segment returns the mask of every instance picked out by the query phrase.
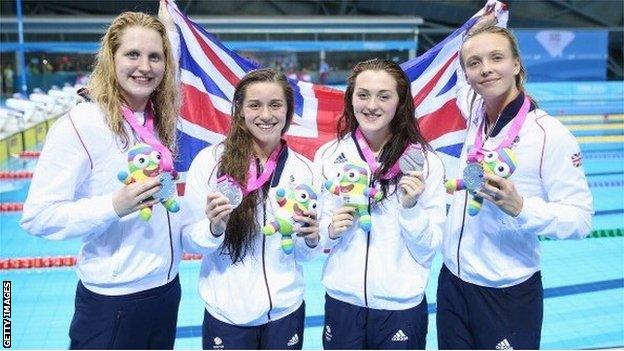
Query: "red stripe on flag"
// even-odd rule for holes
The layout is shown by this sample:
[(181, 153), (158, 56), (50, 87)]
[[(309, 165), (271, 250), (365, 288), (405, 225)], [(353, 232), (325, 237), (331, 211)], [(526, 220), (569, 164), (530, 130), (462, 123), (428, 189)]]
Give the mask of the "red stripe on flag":
[(188, 121), (220, 134), (226, 135), (229, 130), (230, 118), (229, 114), (225, 114), (215, 108), (208, 95), (198, 90), (193, 86), (182, 83), (181, 85), (184, 98), (184, 102), (181, 107), (181, 116)]
[(456, 99), (452, 99), (448, 101), (440, 108), (431, 113), (418, 118), (419, 128), (423, 136), (428, 142), (448, 133), (466, 129), (466, 123), (456, 104)]
[(312, 160), (316, 151), (322, 145), (336, 138), (336, 128), (338, 120), (343, 111), (344, 105), (344, 94), (342, 91), (322, 86), (314, 85), (313, 89), (318, 102), (318, 107), (316, 119), (318, 136), (313, 138), (287, 136), (287, 139), (290, 147), (297, 152)]
[(185, 183), (176, 183), (177, 195), (181, 197), (184, 196), (185, 192)]
[[(426, 97), (427, 97), (438, 82), (443, 73), (444, 73), (450, 64), (457, 58), (458, 52), (455, 52), (447, 61), (428, 82), (414, 97), (413, 99), (415, 107), (418, 107)], [(422, 79), (421, 77), (416, 79)]]
[(184, 18), (188, 26), (201, 48), (204, 53), (207, 57), (210, 62), (214, 65), (219, 72), (232, 86), (236, 86), (240, 78), (233, 72), (227, 66), (221, 59), (210, 47), (199, 34), (190, 21), (185, 17)]

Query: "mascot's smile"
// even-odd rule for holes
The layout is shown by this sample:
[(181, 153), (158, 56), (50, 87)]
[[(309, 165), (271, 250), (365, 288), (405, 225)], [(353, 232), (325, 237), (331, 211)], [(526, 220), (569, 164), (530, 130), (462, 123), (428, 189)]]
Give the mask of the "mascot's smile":
[(340, 190), (345, 193), (349, 192), (354, 188), (354, 184), (350, 184), (345, 186), (340, 186)]
[(304, 211), (299, 207), (297, 203), (296, 202), (293, 206), (293, 210), (296, 215), (300, 216), (304, 216)]
[(158, 167), (151, 170), (146, 169), (142, 172), (148, 177), (156, 177), (159, 173)]

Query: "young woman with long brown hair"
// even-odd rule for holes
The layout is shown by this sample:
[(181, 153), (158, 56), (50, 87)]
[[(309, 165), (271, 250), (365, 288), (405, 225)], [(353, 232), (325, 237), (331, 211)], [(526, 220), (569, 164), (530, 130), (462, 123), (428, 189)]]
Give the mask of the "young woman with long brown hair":
[[(332, 248), (323, 272), (323, 282), (327, 292), (325, 306), (324, 347), (328, 349), (424, 349), (427, 330), (427, 306), (425, 293), (431, 262), (440, 243), (445, 213), (443, 178), (444, 170), (441, 162), (420, 134), (416, 120), (409, 80), (399, 65), (388, 60), (375, 59), (358, 63), (350, 75), (345, 95), (345, 109), (338, 126), (337, 139), (321, 147), (315, 157), (318, 183), (330, 181), (338, 174), (358, 185), (341, 183), (341, 189), (369, 188), (367, 193), (382, 193), (359, 204), (360, 211), (345, 199), (325, 191), (322, 198), (321, 236), (325, 247)], [(416, 148), (417, 168), (402, 167), (402, 158), (413, 153)], [(363, 194), (355, 194), (348, 201)], [(363, 206), (370, 215), (361, 211)]]
[[(302, 348), (305, 310), (302, 263), (320, 253), (318, 226), (313, 206), (293, 217), (301, 226), (293, 237), (292, 252), (284, 251), (280, 234), (265, 236), (262, 229), (274, 220), (279, 206), (274, 200), (278, 189), (288, 189), (303, 184), (309, 186), (313, 185), (313, 175), (309, 161), (290, 149), (283, 138), (293, 118), (294, 110), (293, 92), (285, 76), (269, 68), (255, 70), (246, 74), (236, 86), (233, 99), (231, 127), (225, 141), (202, 150), (193, 161), (188, 173), (185, 199), (192, 212), (193, 224), (187, 234), (190, 242), (204, 255), (200, 274), (199, 289), (205, 306), (202, 337), (204, 348), (247, 349), (298, 349)], [(308, 193), (310, 204), (315, 203), (313, 194)]]

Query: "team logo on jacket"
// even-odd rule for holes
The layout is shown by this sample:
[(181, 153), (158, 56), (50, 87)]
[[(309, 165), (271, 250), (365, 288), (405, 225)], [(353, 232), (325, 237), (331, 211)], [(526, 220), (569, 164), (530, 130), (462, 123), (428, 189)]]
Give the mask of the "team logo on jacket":
[(506, 338), (502, 340), (496, 345), (496, 349), (499, 350), (512, 350), (514, 349), (510, 344)]
[(329, 325), (326, 325), (325, 328), (324, 337), (327, 342), (330, 342), (332, 338), (332, 334), (331, 329)]
[(224, 347), (222, 339), (220, 337), (216, 337), (212, 340), (214, 341), (213, 349), (223, 349)]
[(391, 341), (398, 342), (404, 342), (408, 340), (409, 339), (407, 335), (400, 329), (394, 334), (394, 335), (391, 340)]
[(581, 152), (580, 152), (573, 154), (571, 157), (572, 165), (575, 167), (580, 167), (582, 164), (582, 157)]
[(347, 159), (345, 155), (341, 152), (336, 158), (334, 161), (334, 164), (338, 164), (347, 162)]
[(292, 338), (288, 341), (287, 346), (290, 347), (297, 345), (299, 342), (299, 338), (297, 333), (295, 333)]

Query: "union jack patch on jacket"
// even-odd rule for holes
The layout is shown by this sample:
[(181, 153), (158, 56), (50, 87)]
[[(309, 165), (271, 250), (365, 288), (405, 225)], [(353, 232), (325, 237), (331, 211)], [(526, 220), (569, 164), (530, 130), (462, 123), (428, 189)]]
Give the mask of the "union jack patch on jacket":
[(580, 167), (582, 164), (582, 157), (580, 152), (579, 152), (577, 153), (576, 153), (571, 156), (571, 160), (574, 167)]

